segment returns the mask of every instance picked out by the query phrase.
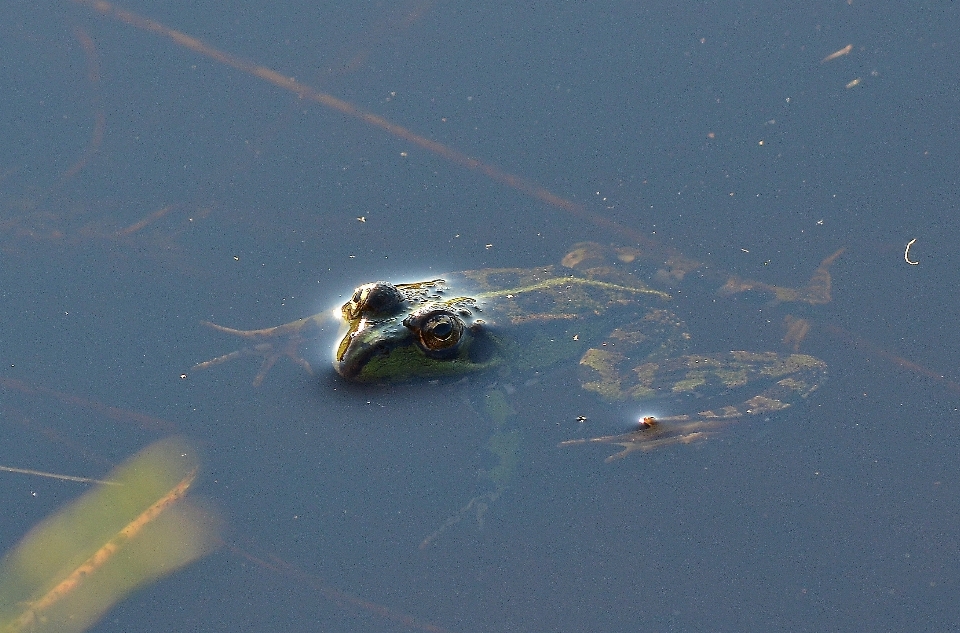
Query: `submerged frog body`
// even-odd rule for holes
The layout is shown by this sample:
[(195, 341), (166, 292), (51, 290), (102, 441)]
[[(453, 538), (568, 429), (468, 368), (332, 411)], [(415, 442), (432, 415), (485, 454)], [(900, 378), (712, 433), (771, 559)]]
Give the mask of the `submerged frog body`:
[[(312, 371), (299, 352), (330, 320), (340, 320), (345, 330), (334, 352), (334, 369), (347, 380), (370, 383), (444, 379), (476, 374), (495, 375), (478, 408), (494, 427), (485, 448), (494, 456), (494, 466), (479, 473), (484, 488), (421, 544), (421, 549), (462, 519), (474, 513), (478, 520), (507, 487), (518, 462), (520, 435), (503, 383), (507, 376), (517, 376), (577, 362), (581, 387), (611, 401), (646, 401), (659, 398), (693, 411), (666, 417), (644, 416), (630, 433), (564, 441), (560, 446), (594, 443), (619, 445), (622, 449), (606, 461), (672, 444), (686, 444), (711, 436), (719, 427), (741, 419), (782, 410), (813, 392), (825, 380), (825, 363), (809, 355), (743, 351), (708, 354), (691, 354), (691, 338), (683, 321), (671, 310), (671, 295), (652, 287), (639, 268), (640, 252), (629, 248), (607, 248), (591, 242), (575, 245), (558, 266), (529, 269), (504, 268), (461, 272), (428, 281), (398, 284), (378, 282), (361, 285), (339, 311), (322, 313), (280, 326), (258, 330), (236, 330), (209, 323), (215, 329), (256, 341), (254, 346), (197, 365), (200, 369), (248, 354), (265, 358), (254, 384), (259, 384), (279, 357), (286, 356)], [(805, 288), (789, 289), (732, 277), (725, 279), (721, 291), (728, 294), (749, 290), (769, 293), (777, 300), (819, 304), (829, 300), (829, 265), (842, 250), (822, 262)], [(668, 261), (670, 279), (679, 279), (690, 267)], [(801, 321), (795, 321), (789, 336), (797, 345), (805, 330)]]
[[(335, 351), (334, 367), (339, 374), (352, 381), (375, 383), (454, 377), (496, 370), (502, 374), (545, 369), (568, 360), (579, 363), (581, 386), (608, 400), (715, 399), (728, 392), (733, 400), (712, 409), (668, 417), (646, 417), (632, 433), (563, 442), (567, 445), (595, 442), (621, 445), (623, 450), (609, 459), (673, 443), (686, 443), (708, 436), (716, 427), (736, 420), (783, 409), (814, 391), (825, 378), (825, 363), (809, 355), (738, 351), (716, 354), (690, 354), (690, 336), (683, 322), (670, 310), (671, 296), (650, 286), (631, 266), (640, 259), (637, 250), (586, 243), (576, 245), (558, 266), (529, 269), (488, 269), (451, 274), (441, 279), (405, 284), (378, 282), (359, 286), (339, 312), (346, 330)], [(260, 381), (280, 355), (287, 355), (311, 369), (299, 355), (299, 348), (330, 315), (325, 313), (265, 330), (239, 331), (209, 324), (218, 329), (252, 339), (284, 342), (283, 346), (268, 342), (198, 365), (204, 367), (244, 354), (256, 353), (266, 357), (256, 382)], [(830, 258), (813, 277), (830, 282), (826, 268)]]

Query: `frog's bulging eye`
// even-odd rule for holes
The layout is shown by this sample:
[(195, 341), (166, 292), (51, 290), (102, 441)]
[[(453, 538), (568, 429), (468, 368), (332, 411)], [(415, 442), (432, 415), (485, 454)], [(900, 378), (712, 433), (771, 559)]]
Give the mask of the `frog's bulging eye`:
[(465, 326), (461, 318), (451, 312), (444, 310), (433, 310), (425, 313), (418, 313), (410, 316), (404, 322), (405, 326), (416, 332), (421, 347), (427, 352), (443, 352), (456, 346), (462, 338)]
[(459, 341), (462, 334), (462, 322), (456, 317), (449, 315), (438, 315), (426, 323), (420, 333), (422, 342), (427, 346), (433, 349), (444, 349), (456, 344)]
[(364, 317), (368, 318), (393, 314), (398, 310), (404, 298), (401, 292), (392, 284), (380, 281), (363, 285), (357, 288), (349, 301), (342, 306), (342, 313), (345, 320), (351, 321)]

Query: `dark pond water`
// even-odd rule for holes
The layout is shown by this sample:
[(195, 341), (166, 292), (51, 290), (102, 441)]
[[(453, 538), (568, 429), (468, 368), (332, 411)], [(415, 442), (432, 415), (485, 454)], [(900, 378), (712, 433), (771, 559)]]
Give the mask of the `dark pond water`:
[[(96, 631), (409, 631), (649, 630), (653, 631), (944, 630), (960, 626), (960, 516), (957, 259), (960, 102), (957, 2), (925, 2), (902, 7), (825, 2), (771, 9), (770, 3), (443, 3), (349, 4), (140, 3), (127, 8), (544, 187), (611, 223), (580, 217), (374, 127), (79, 4), (12, 2), (0, 11), (3, 157), (0, 168), (0, 294), (3, 304), (0, 464), (95, 477), (157, 438), (179, 432), (199, 448), (203, 466), (194, 496), (220, 510), (227, 547), (121, 602)], [(603, 464), (604, 448), (556, 448), (558, 441), (584, 433), (575, 416), (588, 415), (591, 433), (622, 428), (629, 411), (595, 403), (562, 370), (514, 396), (525, 446), (517, 478), (478, 526), (464, 521), (422, 552), (417, 545), (474, 492), (490, 426), (465, 404), (464, 386), (422, 385), (360, 390), (342, 385), (326, 367), (334, 332), (305, 351), (320, 376), (283, 361), (254, 389), (258, 361), (249, 357), (196, 373), (193, 364), (235, 349), (236, 341), (200, 326), (202, 319), (246, 329), (287, 322), (335, 305), (360, 282), (434, 276), (448, 270), (552, 264), (576, 241), (634, 244), (638, 235), (722, 270), (783, 285), (802, 285), (824, 256), (848, 248), (834, 267), (834, 302), (807, 309), (718, 296), (709, 288), (685, 298), (682, 308), (696, 340), (716, 349), (781, 349), (783, 316), (796, 310), (815, 324), (801, 349), (828, 362), (830, 380), (805, 403), (769, 419), (738, 424), (712, 440)], [(9, 548), (36, 522), (84, 490), (82, 485), (0, 473), (0, 547)], [(99, 112), (104, 134), (82, 169), (72, 170), (93, 140)], [(851, 43), (850, 54), (820, 62)]]

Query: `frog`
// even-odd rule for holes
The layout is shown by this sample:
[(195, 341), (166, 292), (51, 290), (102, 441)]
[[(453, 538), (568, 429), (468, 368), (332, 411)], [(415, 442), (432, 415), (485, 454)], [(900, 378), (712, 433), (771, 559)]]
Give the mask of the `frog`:
[[(629, 432), (566, 440), (558, 446), (615, 445), (621, 450), (607, 457), (608, 462), (673, 444), (688, 444), (709, 438), (726, 424), (780, 412), (811, 396), (826, 380), (826, 364), (811, 354), (737, 350), (719, 353), (695, 353), (686, 323), (673, 311), (673, 296), (663, 286), (663, 269), (645, 274), (640, 249), (587, 242), (575, 244), (558, 264), (529, 268), (490, 268), (452, 273), (433, 279), (403, 283), (380, 281), (359, 285), (342, 307), (282, 325), (258, 330), (240, 330), (205, 322), (216, 330), (257, 341), (255, 345), (196, 365), (199, 370), (245, 355), (260, 355), (264, 361), (253, 383), (259, 385), (277, 360), (285, 356), (314, 372), (299, 350), (335, 319), (343, 330), (333, 351), (333, 369), (346, 381), (369, 384), (453, 380), (471, 376), (493, 376), (484, 397), (483, 414), (494, 426), (486, 448), (495, 458), (495, 466), (480, 473), (490, 488), (467, 503), (421, 545), (426, 546), (449, 527), (474, 511), (481, 517), (506, 488), (517, 464), (519, 433), (506, 388), (512, 376), (536, 375), (556, 366), (577, 362), (580, 387), (606, 401), (675, 402), (721, 401), (719, 406), (667, 416), (642, 415)], [(775, 300), (796, 300), (814, 304), (829, 301), (830, 279), (828, 268), (839, 252), (823, 261), (805, 288), (796, 291), (734, 278), (727, 279), (719, 292), (758, 290), (772, 294)], [(734, 400), (722, 402), (727, 392)]]

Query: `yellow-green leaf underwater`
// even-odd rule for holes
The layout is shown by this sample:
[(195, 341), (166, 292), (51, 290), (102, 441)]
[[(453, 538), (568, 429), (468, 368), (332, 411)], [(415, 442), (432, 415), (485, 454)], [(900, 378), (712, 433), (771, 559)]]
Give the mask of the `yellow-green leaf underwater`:
[(124, 596), (212, 551), (218, 541), (215, 516), (183, 499), (197, 472), (196, 454), (180, 437), (157, 441), (111, 472), (105, 479), (122, 485), (97, 487), (34, 527), (20, 543), (0, 560), (0, 632), (39, 631), (75, 632), (87, 629)]

